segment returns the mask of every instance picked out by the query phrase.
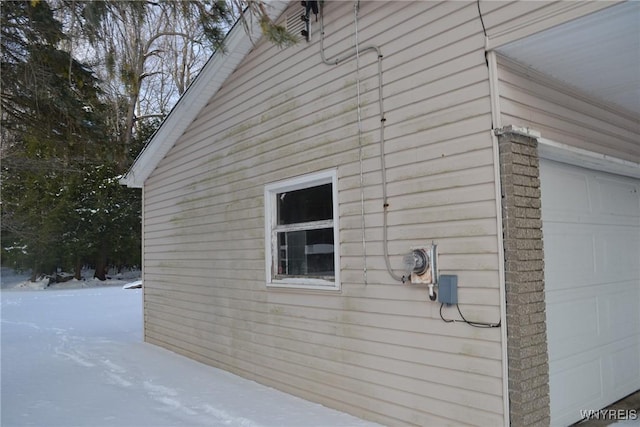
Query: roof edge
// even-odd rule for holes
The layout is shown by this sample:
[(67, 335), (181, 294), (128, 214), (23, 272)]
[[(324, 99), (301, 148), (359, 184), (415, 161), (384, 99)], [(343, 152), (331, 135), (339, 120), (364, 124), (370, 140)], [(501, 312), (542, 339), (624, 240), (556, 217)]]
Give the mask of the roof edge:
[[(218, 91), (227, 79), (236, 69), (253, 48), (252, 36), (258, 39), (263, 35), (258, 21), (247, 15), (246, 20), (249, 30), (248, 34), (243, 24), (236, 23), (225, 38), (224, 45), (227, 52), (223, 53), (214, 52), (200, 72), (184, 93), (138, 156), (126, 174), (119, 180), (120, 184), (133, 188), (142, 188), (147, 179), (185, 131), (206, 104)], [(266, 0), (267, 15), (274, 21), (278, 19), (290, 2), (286, 0)]]

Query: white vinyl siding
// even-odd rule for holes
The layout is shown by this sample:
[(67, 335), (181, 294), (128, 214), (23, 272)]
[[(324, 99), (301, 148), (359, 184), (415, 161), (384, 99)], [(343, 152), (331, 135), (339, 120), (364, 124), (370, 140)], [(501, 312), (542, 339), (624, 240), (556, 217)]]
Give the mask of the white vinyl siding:
[(500, 105), (503, 126), (509, 124), (521, 127), (528, 127), (539, 132), (543, 138), (579, 148), (633, 162), (640, 163), (640, 125), (637, 117), (632, 117), (629, 112), (620, 111), (611, 106), (604, 105), (553, 80), (521, 66), (505, 58), (499, 58), (499, 83)]
[(599, 2), (595, 1), (530, 1), (484, 1), (479, 3), (490, 44), (488, 48), (492, 49), (561, 24), (571, 20), (613, 5), (616, 1)]
[[(463, 324), (446, 324), (439, 318), (438, 304), (428, 301), (427, 288), (397, 283), (386, 272), (382, 242), (382, 201), (376, 56), (369, 52), (361, 55), (363, 189), (364, 193), (366, 262), (364, 266), (355, 60), (335, 67), (323, 64), (319, 57), (318, 26), (312, 19), (313, 42), (282, 50), (261, 41), (202, 111), (148, 179), (145, 188), (145, 339), (180, 353), (326, 405), (389, 425), (500, 425), (504, 423), (501, 330), (473, 328)], [(361, 45), (377, 44), (383, 52), (386, 157), (389, 203), (389, 251), (393, 268), (401, 269), (403, 255), (413, 247), (438, 243), (440, 274), (458, 274), (459, 301), (468, 320), (497, 322), (500, 316), (498, 239), (488, 77), (483, 51), (484, 40), (475, 2), (362, 2), (358, 26)], [(265, 287), (264, 185), (331, 168), (337, 170), (340, 292)], [(326, 56), (343, 55), (353, 44), (353, 3), (327, 1), (325, 10)], [(300, 4), (294, 1), (286, 15)]]

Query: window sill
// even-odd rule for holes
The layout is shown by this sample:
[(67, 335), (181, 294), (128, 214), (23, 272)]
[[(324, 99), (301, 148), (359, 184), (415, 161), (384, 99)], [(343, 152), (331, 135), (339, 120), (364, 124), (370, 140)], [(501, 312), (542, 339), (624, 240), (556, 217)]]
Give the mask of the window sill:
[(340, 284), (335, 282), (319, 279), (308, 279), (296, 278), (294, 279), (274, 279), (266, 284), (268, 288), (280, 288), (291, 289), (312, 290), (335, 291), (340, 291)]

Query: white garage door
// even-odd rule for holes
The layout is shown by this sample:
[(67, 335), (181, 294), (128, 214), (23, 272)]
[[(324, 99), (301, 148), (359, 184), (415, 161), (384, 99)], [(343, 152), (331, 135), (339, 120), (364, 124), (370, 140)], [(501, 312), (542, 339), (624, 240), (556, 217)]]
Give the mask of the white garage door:
[(600, 409), (640, 388), (640, 180), (543, 160), (540, 165), (544, 246), (547, 323), (549, 354), (551, 411), (552, 425), (568, 425), (580, 419), (580, 410)]

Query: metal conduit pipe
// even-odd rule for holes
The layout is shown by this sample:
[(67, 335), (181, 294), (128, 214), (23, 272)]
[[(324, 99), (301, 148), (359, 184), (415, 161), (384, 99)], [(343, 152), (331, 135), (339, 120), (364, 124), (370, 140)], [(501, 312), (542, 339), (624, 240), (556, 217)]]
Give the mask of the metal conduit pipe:
[(364, 197), (363, 143), (362, 138), (363, 131), (362, 126), (361, 102), (360, 79), (360, 59), (358, 33), (358, 22), (359, 0), (354, 5), (355, 46), (356, 50), (356, 77), (357, 99), (357, 112), (359, 159), (359, 177), (361, 205), (361, 222), (362, 238), (363, 260), (363, 280), (365, 285), (368, 285), (367, 270), (367, 259), (366, 236), (365, 206)]
[[(341, 58), (337, 57), (328, 60), (325, 55), (324, 40), (325, 35), (323, 14), (324, 2), (320, 2), (320, 53), (322, 61), (327, 65), (334, 66), (355, 58), (357, 61), (357, 92), (359, 140), (362, 132), (361, 123), (359, 60), (361, 53), (371, 51), (375, 52), (377, 56), (378, 73), (378, 97), (380, 124), (380, 154), (383, 200), (383, 243), (384, 257), (387, 270), (391, 277), (395, 280), (405, 282), (405, 276), (396, 274), (391, 268), (388, 250), (388, 211), (387, 180), (386, 176), (384, 124), (386, 120), (384, 112), (383, 97), (382, 62), (383, 56), (379, 47), (374, 45), (366, 46), (361, 49), (359, 46), (358, 33), (358, 22), (359, 0), (354, 3), (355, 44), (354, 51)], [(360, 171), (361, 199), (363, 230), (363, 247), (365, 259), (365, 284), (366, 282), (366, 246), (364, 224), (364, 207), (362, 154), (360, 154)], [(362, 150), (361, 144), (359, 149)]]

